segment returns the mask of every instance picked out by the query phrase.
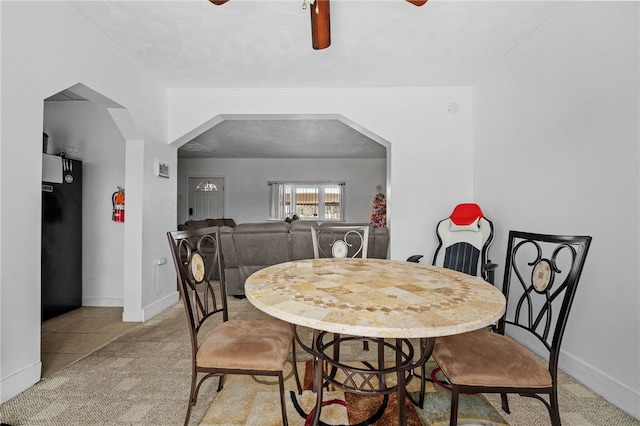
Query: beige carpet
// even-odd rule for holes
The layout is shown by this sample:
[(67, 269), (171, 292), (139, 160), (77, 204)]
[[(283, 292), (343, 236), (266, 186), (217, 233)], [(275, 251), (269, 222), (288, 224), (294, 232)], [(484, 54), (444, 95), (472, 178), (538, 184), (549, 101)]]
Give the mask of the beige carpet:
[[(190, 374), (190, 353), (184, 309), (181, 304), (177, 304), (149, 321), (136, 327), (108, 345), (56, 373), (0, 406), (0, 422), (12, 425), (48, 425), (81, 426), (104, 425), (137, 425), (146, 426), (179, 425), (183, 424), (189, 390)], [(563, 373), (560, 378), (560, 399), (561, 415), (564, 426), (617, 425), (640, 425), (639, 421), (624, 413)], [(542, 403), (531, 399), (514, 396), (509, 399), (513, 415), (507, 415), (497, 410), (511, 426), (549, 425), (549, 417)], [(216, 397), (217, 379), (212, 379), (203, 385), (197, 406), (193, 410), (191, 425), (199, 425), (214, 398), (233, 396), (228, 386)], [(260, 317), (264, 315), (246, 301), (231, 298), (230, 318)], [(499, 398), (487, 394), (487, 398), (494, 406), (499, 407)]]
[[(204, 426), (281, 425), (281, 415), (277, 380), (248, 376), (234, 376), (226, 378), (224, 389), (213, 401), (200, 424)], [(366, 396), (343, 392), (332, 387), (323, 394), (323, 400), (328, 404), (322, 409), (320, 421), (327, 425), (389, 426), (398, 424), (396, 394), (385, 396)], [(295, 382), (291, 368), (286, 372), (287, 376), (285, 382), (287, 415), (290, 426), (304, 426), (311, 416), (316, 402), (316, 395), (311, 390), (312, 374), (311, 365), (304, 363), (298, 363), (298, 370), (301, 377), (305, 377), (302, 395), (297, 394)], [(419, 408), (406, 401), (407, 417), (407, 426), (444, 426), (449, 424), (450, 394), (447, 390), (429, 383), (427, 387), (427, 395), (424, 409)], [(459, 414), (459, 425), (504, 426), (506, 422), (482, 395), (462, 395), (460, 401)], [(418, 397), (419, 381), (411, 381), (407, 389), (414, 397)], [(387, 384), (395, 384), (394, 376), (389, 376)], [(353, 366), (364, 367), (363, 363), (349, 362)], [(430, 363), (430, 369), (435, 368), (435, 363)]]

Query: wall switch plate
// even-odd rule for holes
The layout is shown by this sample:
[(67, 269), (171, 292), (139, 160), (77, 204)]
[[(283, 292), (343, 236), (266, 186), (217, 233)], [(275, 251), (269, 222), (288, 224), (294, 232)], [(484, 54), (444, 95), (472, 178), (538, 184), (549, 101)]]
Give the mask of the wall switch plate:
[(155, 171), (157, 176), (167, 178), (169, 178), (169, 168), (168, 164), (160, 162), (156, 162), (156, 169)]

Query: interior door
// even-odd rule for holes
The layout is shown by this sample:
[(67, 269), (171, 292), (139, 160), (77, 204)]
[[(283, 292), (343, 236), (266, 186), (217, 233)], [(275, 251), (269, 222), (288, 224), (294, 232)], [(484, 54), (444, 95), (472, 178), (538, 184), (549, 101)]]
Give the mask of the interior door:
[(202, 177), (204, 178), (189, 178), (189, 197), (188, 216), (189, 220), (196, 220), (222, 218), (224, 217), (224, 178)]

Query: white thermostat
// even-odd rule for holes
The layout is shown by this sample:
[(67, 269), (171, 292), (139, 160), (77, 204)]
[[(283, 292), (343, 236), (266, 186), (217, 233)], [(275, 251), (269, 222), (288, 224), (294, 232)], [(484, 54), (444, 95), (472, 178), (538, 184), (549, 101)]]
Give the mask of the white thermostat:
[(156, 175), (160, 177), (169, 178), (169, 168), (168, 164), (164, 163), (158, 162), (156, 164)]

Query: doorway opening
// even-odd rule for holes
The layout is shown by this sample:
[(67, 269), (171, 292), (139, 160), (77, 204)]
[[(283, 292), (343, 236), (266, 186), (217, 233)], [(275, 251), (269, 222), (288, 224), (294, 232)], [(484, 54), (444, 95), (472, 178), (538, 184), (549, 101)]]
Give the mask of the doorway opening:
[[(82, 84), (76, 84), (43, 100), (43, 164), (52, 167), (48, 174), (43, 166), (42, 241), (41, 310), (42, 319), (41, 336), (41, 348), (42, 376), (50, 374), (102, 346), (138, 323), (123, 323), (124, 289), (124, 224), (112, 221), (112, 196), (118, 186), (125, 187), (125, 140), (111, 112), (122, 107)], [(72, 288), (64, 288), (55, 281), (56, 277), (62, 277)], [(76, 185), (73, 201), (68, 197), (67, 190)], [(45, 234), (45, 222), (54, 225), (53, 230)], [(56, 226), (65, 221), (70, 227), (61, 230)], [(61, 195), (52, 203), (48, 202), (53, 194)], [(60, 270), (69, 271), (67, 275), (61, 274)]]
[[(341, 180), (349, 180), (345, 221), (368, 222), (372, 213), (372, 201), (380, 192), (386, 196), (387, 205), (391, 204), (390, 192), (391, 182), (391, 143), (340, 114), (220, 114), (181, 136), (170, 144), (178, 149), (178, 172), (181, 183), (178, 188), (177, 196), (178, 212), (177, 223), (181, 224), (192, 218), (189, 214), (189, 195), (188, 177), (206, 175), (208, 170), (215, 170), (218, 176), (225, 176), (229, 184), (225, 196), (225, 215), (232, 217), (238, 222), (259, 222), (269, 220), (268, 183), (274, 181), (334, 181), (338, 175)], [(390, 226), (390, 218), (387, 214), (387, 226)]]

